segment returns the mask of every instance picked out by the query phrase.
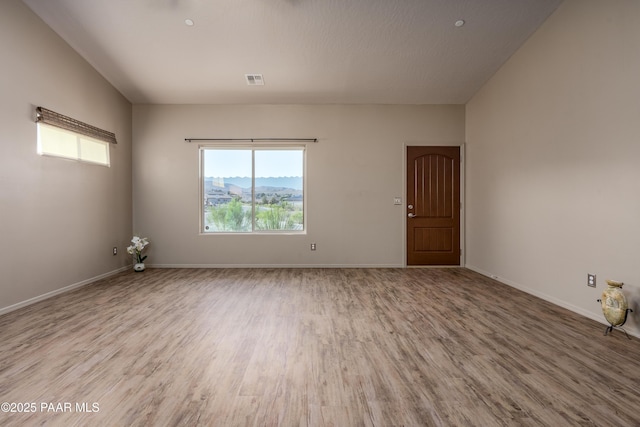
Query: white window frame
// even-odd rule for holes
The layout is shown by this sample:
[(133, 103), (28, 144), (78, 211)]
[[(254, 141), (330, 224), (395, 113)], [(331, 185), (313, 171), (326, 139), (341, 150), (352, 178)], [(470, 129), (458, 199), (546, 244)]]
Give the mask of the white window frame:
[[(233, 235), (303, 235), (307, 234), (307, 208), (308, 204), (307, 189), (307, 147), (303, 144), (297, 145), (287, 144), (283, 145), (277, 144), (255, 144), (241, 145), (233, 143), (217, 143), (215, 144), (205, 144), (199, 145), (199, 209), (199, 234), (206, 236)], [(252, 229), (248, 231), (209, 231), (205, 230), (205, 187), (204, 183), (205, 175), (205, 159), (204, 152), (208, 150), (251, 150), (252, 164), (252, 209)], [(270, 150), (297, 150), (302, 151), (303, 185), (302, 183), (303, 201), (303, 221), (302, 230), (260, 230), (255, 227), (256, 219), (255, 168), (255, 151), (268, 151)]]

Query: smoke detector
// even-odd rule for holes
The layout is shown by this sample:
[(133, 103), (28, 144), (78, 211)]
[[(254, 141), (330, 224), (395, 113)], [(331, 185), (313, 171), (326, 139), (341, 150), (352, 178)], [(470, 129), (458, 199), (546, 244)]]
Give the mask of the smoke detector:
[(256, 85), (264, 85), (264, 81), (263, 76), (262, 74), (245, 74), (246, 82), (247, 80), (247, 85), (253, 86)]

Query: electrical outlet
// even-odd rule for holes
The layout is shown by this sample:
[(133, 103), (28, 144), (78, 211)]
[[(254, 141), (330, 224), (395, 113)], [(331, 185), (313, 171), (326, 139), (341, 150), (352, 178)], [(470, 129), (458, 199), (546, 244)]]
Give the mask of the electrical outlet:
[(113, 254), (114, 256), (117, 255), (117, 247), (113, 247)]
[(590, 287), (596, 287), (596, 275), (594, 274), (588, 274), (587, 277), (587, 285)]
[(316, 249), (316, 243), (311, 243), (310, 247), (311, 251), (315, 251)]

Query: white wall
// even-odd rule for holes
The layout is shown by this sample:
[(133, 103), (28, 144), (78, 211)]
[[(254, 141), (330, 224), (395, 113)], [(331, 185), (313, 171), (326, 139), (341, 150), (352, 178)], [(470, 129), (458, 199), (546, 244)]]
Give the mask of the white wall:
[[(132, 262), (125, 252), (132, 228), (131, 179), (131, 104), (19, 0), (3, 0), (0, 6), (0, 172), (0, 312), (7, 311), (38, 298), (110, 273)], [(37, 155), (35, 115), (35, 106), (42, 106), (116, 133), (118, 144), (111, 147), (111, 167), (107, 168)], [(112, 256), (112, 246), (119, 246), (121, 256)]]
[[(464, 138), (464, 106), (349, 106), (325, 105), (181, 106), (140, 106), (134, 106), (134, 230), (151, 240), (148, 263), (158, 266), (404, 266), (404, 226), (405, 206), (393, 206), (393, 197), (404, 195), (404, 145), (460, 145)], [(250, 137), (318, 137), (320, 142), (308, 145), (307, 164), (307, 183), (308, 233), (301, 236), (199, 235), (199, 207), (198, 144), (183, 142), (189, 137), (245, 138)], [(317, 242), (317, 251), (310, 252), (310, 242)]]
[[(630, 328), (637, 333), (640, 315), (640, 124), (640, 2), (633, 0), (567, 0), (559, 8), (468, 104), (466, 109), (467, 169), (467, 263), (470, 267), (595, 319), (604, 321), (598, 302), (607, 278), (625, 282), (624, 289), (636, 309), (630, 318)], [(598, 289), (586, 287), (587, 272), (597, 274)]]

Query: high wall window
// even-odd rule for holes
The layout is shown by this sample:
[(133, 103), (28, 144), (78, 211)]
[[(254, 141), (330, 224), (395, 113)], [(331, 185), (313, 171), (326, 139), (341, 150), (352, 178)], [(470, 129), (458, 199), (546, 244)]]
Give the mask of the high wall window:
[(84, 162), (110, 166), (110, 143), (117, 144), (115, 133), (110, 132), (42, 107), (36, 107), (37, 139), (37, 154), (66, 158)]
[(48, 125), (41, 123), (37, 123), (37, 150), (38, 154), (59, 157), (108, 166), (110, 166), (109, 143), (53, 126)]
[(264, 147), (200, 147), (201, 167), (201, 192), (202, 196), (201, 225), (203, 233), (301, 233), (305, 231), (304, 188), (305, 147)]

